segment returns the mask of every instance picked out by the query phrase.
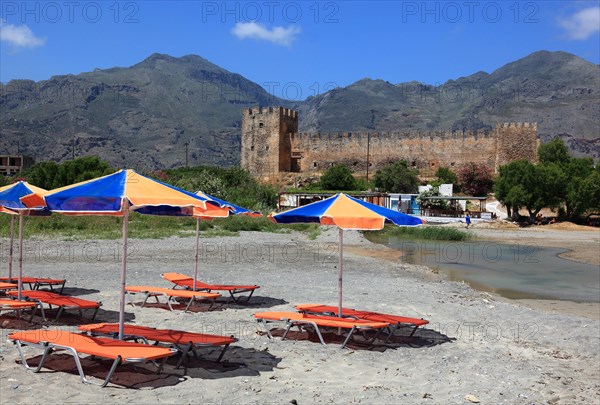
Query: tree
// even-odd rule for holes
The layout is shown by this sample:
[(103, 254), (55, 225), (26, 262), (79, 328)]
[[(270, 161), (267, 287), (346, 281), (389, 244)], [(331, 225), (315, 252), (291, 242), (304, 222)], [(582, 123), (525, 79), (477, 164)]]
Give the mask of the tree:
[(325, 190), (339, 190), (343, 191), (350, 190), (354, 190), (356, 186), (356, 181), (350, 170), (347, 166), (343, 165), (337, 165), (328, 169), (325, 173), (320, 180), (321, 188)]
[(459, 169), (459, 177), (463, 190), (468, 194), (475, 196), (484, 196), (492, 191), (494, 183), (490, 169), (486, 165), (473, 162), (469, 162)]
[(423, 192), (417, 197), (417, 201), (422, 209), (436, 209), (443, 210), (448, 209), (448, 205), (447, 200), (441, 199), (435, 199), (430, 197), (437, 197), (441, 196), (439, 189), (439, 187), (433, 187), (428, 190)]
[(582, 216), (586, 211), (593, 210), (599, 210), (600, 206), (600, 172), (598, 169), (594, 170), (594, 165), (592, 159), (586, 158), (571, 158), (569, 162), (564, 168), (566, 185), (565, 188), (564, 199), (566, 215), (570, 218), (577, 218)]
[(435, 175), (440, 182), (440, 184), (451, 184), (456, 185), (458, 180), (457, 176), (453, 171), (446, 167), (440, 167), (435, 173)]
[(24, 177), (32, 184), (47, 189), (51, 189), (60, 187), (91, 179), (112, 173), (116, 171), (110, 164), (95, 156), (83, 157), (60, 164), (52, 161), (41, 162), (34, 165), (24, 173)]
[(499, 174), (495, 184), (495, 196), (499, 202), (506, 206), (508, 216), (514, 219), (518, 218), (518, 212), (520, 208), (526, 205), (529, 198), (527, 191), (535, 181), (534, 166), (529, 161), (523, 160), (519, 160), (500, 167)]
[(571, 158), (567, 147), (564, 143), (560, 138), (556, 137), (548, 143), (540, 145), (538, 152), (539, 160), (541, 164), (552, 163), (563, 165), (568, 164)]
[(527, 209), (532, 222), (541, 209), (547, 207), (554, 208), (558, 207), (563, 199), (566, 181), (564, 174), (559, 166), (555, 164), (535, 165), (525, 160), (518, 160), (501, 167), (495, 186), (496, 198), (507, 207), (508, 215), (516, 219), (519, 209), (523, 207)]
[(417, 170), (409, 168), (406, 161), (403, 160), (386, 166), (380, 170), (377, 171), (374, 178), (374, 186), (382, 191), (396, 193), (416, 193), (418, 189), (418, 174)]

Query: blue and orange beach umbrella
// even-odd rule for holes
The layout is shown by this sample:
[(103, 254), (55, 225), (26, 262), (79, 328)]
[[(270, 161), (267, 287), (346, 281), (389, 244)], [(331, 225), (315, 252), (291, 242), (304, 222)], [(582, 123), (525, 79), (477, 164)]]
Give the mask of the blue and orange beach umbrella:
[(140, 174), (132, 170), (121, 170), (113, 174), (48, 191), (47, 193), (35, 193), (20, 199), (27, 207), (47, 207), (50, 211), (68, 215), (83, 215), (118, 216), (123, 218), (123, 230), (120, 310), (119, 319), (119, 338), (123, 339), (124, 312), (125, 304), (126, 269), (128, 227), (129, 212), (135, 211), (144, 214), (155, 215), (188, 216), (206, 219), (229, 216), (230, 210), (213, 201)]
[(19, 240), (18, 244), (19, 248), (18, 267), (18, 299), (21, 300), (22, 286), (23, 241), (23, 220), (24, 216), (32, 215), (50, 215), (48, 211), (42, 208), (31, 209), (21, 202), (20, 198), (33, 193), (43, 194), (47, 191), (23, 181), (19, 181), (10, 185), (0, 188), (0, 212), (11, 215), (10, 226), (10, 236), (8, 266), (8, 281), (12, 280), (13, 249), (14, 239), (14, 220), (17, 215), (19, 218)]
[(401, 226), (417, 226), (423, 224), (422, 219), (392, 210), (340, 193), (329, 198), (283, 212), (269, 215), (269, 219), (277, 223), (318, 223), (322, 225), (336, 225), (339, 229), (338, 286), (338, 316), (342, 315), (343, 257), (343, 230), (381, 230), (386, 223)]

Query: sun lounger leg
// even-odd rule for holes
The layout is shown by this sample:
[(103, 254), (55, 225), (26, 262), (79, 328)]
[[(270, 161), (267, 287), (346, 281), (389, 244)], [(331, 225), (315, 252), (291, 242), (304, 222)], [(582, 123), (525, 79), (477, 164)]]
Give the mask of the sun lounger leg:
[(189, 301), (184, 311), (185, 312), (187, 312), (189, 309), (194, 300), (194, 297), (192, 297)]
[(32, 322), (34, 317), (37, 312), (39, 305), (40, 304), (36, 304), (36, 305), (32, 310), (31, 315), (28, 322)]
[(44, 348), (44, 352), (40, 361), (37, 367), (33, 367), (28, 365), (26, 358), (22, 350), (22, 346), (25, 346), (19, 341), (15, 341), (14, 343), (17, 347), (17, 349), (21, 359), (23, 365), (26, 369), (31, 370), (35, 373), (39, 372), (43, 366), (44, 363), (47, 356), (52, 350), (48, 344), (30, 344), (28, 345), (43, 348)]
[(348, 335), (342, 345), (342, 348), (344, 348), (347, 344), (351, 338), (353, 334), (356, 329), (356, 328), (354, 325), (353, 327), (348, 334)]
[(156, 372), (156, 374), (159, 374), (162, 370), (164, 366), (165, 362), (166, 364), (167, 357), (164, 357), (157, 369)]
[(217, 357), (217, 362), (220, 362), (222, 359), (225, 353), (229, 346), (229, 344), (228, 344), (224, 346), (218, 358)]
[(91, 318), (91, 320), (94, 320), (98, 312), (98, 308), (99, 310), (98, 306), (97, 308), (95, 308), (94, 312)]
[(171, 303), (171, 299), (173, 299), (173, 298), (166, 295), (165, 296), (167, 300), (167, 303), (170, 310), (171, 311), (173, 311), (173, 308)]
[[(150, 293), (146, 292), (148, 293), (145, 293), (145, 296), (142, 304), (141, 307), (145, 307), (144, 306), (149, 298), (150, 297)], [(155, 297), (158, 303), (158, 299), (155, 295)]]
[(64, 281), (61, 285), (61, 286), (59, 294), (62, 294), (63, 292), (66, 281), (65, 279)]
[(288, 320), (286, 329), (282, 337), (282, 339), (283, 341), (286, 337), (289, 331), (294, 324), (293, 322), (289, 321)]
[(242, 297), (238, 298), (237, 298), (234, 296), (238, 293), (236, 292), (230, 291), (230, 301), (231, 299), (237, 304), (248, 303), (253, 294), (255, 290), (251, 290), (249, 295), (244, 299), (242, 301)]
[(74, 359), (77, 368), (80, 375), (80, 380), (84, 383), (96, 385), (100, 385), (101, 387), (105, 387), (109, 382), (117, 367), (121, 362), (121, 357), (119, 356), (115, 359), (111, 367), (105, 380), (101, 383), (97, 383), (86, 378), (85, 374), (84, 374), (80, 359), (78, 355), (77, 351), (72, 348), (68, 347), (64, 347), (64, 349), (69, 350)]
[(264, 319), (259, 319), (258, 322), (262, 324), (264, 328), (269, 339), (273, 339), (273, 337), (270, 332), (267, 321)]
[(326, 343), (325, 343), (319, 328), (317, 324), (313, 322), (310, 322), (310, 323), (313, 327), (319, 338), (321, 343), (324, 345), (326, 345)]
[(62, 314), (64, 310), (64, 306), (61, 306), (54, 321), (55, 323), (59, 321), (58, 320)]
[(193, 350), (193, 346), (192, 342), (191, 342), (186, 345), (186, 346), (182, 348), (183, 347), (176, 346), (179, 351), (181, 354), (180, 358), (175, 368), (178, 369), (186, 358), (187, 358), (189, 352)]

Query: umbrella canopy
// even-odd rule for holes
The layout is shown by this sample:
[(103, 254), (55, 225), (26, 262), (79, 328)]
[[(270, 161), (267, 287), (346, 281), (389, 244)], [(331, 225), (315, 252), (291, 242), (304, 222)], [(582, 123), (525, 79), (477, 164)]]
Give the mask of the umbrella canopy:
[(202, 192), (203, 191), (199, 191), (195, 194), (212, 201), (219, 203), (222, 207), (226, 207), (230, 208), (232, 214), (236, 215), (241, 214), (248, 215), (254, 217), (259, 217), (263, 215), (257, 211), (252, 211), (247, 209), (218, 198), (207, 194)]
[(129, 211), (136, 211), (143, 214), (181, 216), (194, 216), (202, 218), (227, 217), (231, 211), (227, 208), (223, 208), (217, 203), (170, 185), (142, 175), (132, 170), (121, 170), (116, 173), (49, 191), (44, 195), (34, 194), (21, 198), (22, 203), (30, 207), (37, 207), (44, 206), (54, 212), (70, 215), (98, 215), (119, 216), (123, 217), (123, 245), (121, 279), (121, 290), (119, 320), (119, 338), (123, 339), (126, 275), (126, 268), (128, 225)]
[[(48, 211), (42, 208), (35, 209), (31, 209), (21, 202), (20, 198), (33, 193), (44, 194), (46, 190), (32, 185), (24, 181), (20, 181), (0, 188), (0, 212), (15, 215), (19, 215), (19, 256), (18, 261), (19, 265), (18, 278), (18, 299), (21, 299), (22, 286), (23, 238), (22, 232), (23, 230), (23, 217), (26, 215), (49, 215)], [(14, 215), (10, 222), (9, 266), (8, 273), (9, 280), (12, 279), (13, 245), (14, 239)]]
[(323, 225), (336, 225), (339, 229), (338, 292), (338, 316), (342, 315), (343, 237), (343, 230), (381, 230), (387, 222), (399, 226), (417, 226), (423, 223), (422, 219), (360, 200), (341, 193), (326, 199), (277, 214), (270, 214), (268, 218), (277, 223), (319, 223)]

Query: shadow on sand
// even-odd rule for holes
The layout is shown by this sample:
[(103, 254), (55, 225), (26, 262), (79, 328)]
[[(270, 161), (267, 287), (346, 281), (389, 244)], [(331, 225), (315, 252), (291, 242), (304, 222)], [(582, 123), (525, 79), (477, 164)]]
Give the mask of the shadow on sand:
[[(431, 329), (419, 328), (411, 337), (410, 332), (413, 331), (410, 328), (397, 331), (394, 335), (390, 337), (384, 333), (378, 335), (374, 332), (364, 333), (355, 333), (347, 345), (348, 348), (356, 350), (366, 350), (383, 352), (389, 349), (430, 347), (457, 340)], [(286, 340), (304, 340), (319, 344), (321, 343), (317, 334), (311, 327), (303, 327), (301, 328), (292, 328), (286, 336)], [(321, 333), (326, 344), (334, 344), (341, 345), (346, 338), (346, 334), (338, 334), (337, 329), (325, 328), (321, 328)], [(285, 328), (274, 328), (269, 330), (273, 337), (282, 337), (285, 332)], [(262, 331), (258, 334), (266, 336), (266, 332)]]
[[(251, 298), (250, 302), (236, 303), (234, 301), (218, 300), (212, 305), (205, 302), (195, 302), (188, 308), (188, 312), (197, 313), (206, 312), (223, 311), (229, 309), (235, 309), (254, 308), (258, 309), (263, 308), (269, 308), (281, 305), (287, 304), (288, 302), (282, 299), (259, 296)], [(164, 297), (159, 301), (151, 298), (144, 304), (143, 308), (157, 308), (170, 311), (168, 304), (164, 303)], [(174, 310), (185, 310), (187, 305), (187, 301), (183, 299), (176, 303), (172, 302), (171, 305)], [(133, 302), (136, 308), (142, 308), (142, 301)]]
[[(270, 371), (277, 367), (281, 359), (274, 356), (267, 352), (234, 346), (230, 348), (224, 359), (220, 363), (203, 357), (189, 359), (184, 366), (178, 369), (174, 368), (178, 360), (177, 356), (168, 359), (160, 374), (156, 374), (156, 368), (151, 363), (140, 365), (125, 364), (118, 367), (108, 386), (127, 389), (156, 388), (174, 386), (191, 378), (208, 379), (229, 378), (241, 376), (258, 376), (261, 372)], [(64, 372), (74, 376), (70, 381), (74, 384), (79, 383), (79, 375), (72, 356), (65, 354), (52, 354), (46, 360), (40, 373), (57, 372)], [(93, 377), (93, 381), (99, 382), (105, 379), (113, 362), (109, 360), (92, 359), (92, 357), (85, 357), (80, 359), (87, 378)], [(37, 366), (43, 356), (39, 355), (27, 360), (30, 366)], [(219, 354), (207, 353), (212, 358), (216, 358)], [(246, 363), (251, 363), (250, 368)]]
[[(83, 288), (75, 287), (65, 287), (63, 290), (62, 295), (73, 296), (79, 296), (91, 294), (95, 294), (100, 292), (100, 290), (94, 289)], [(57, 292), (56, 290), (53, 292)]]

